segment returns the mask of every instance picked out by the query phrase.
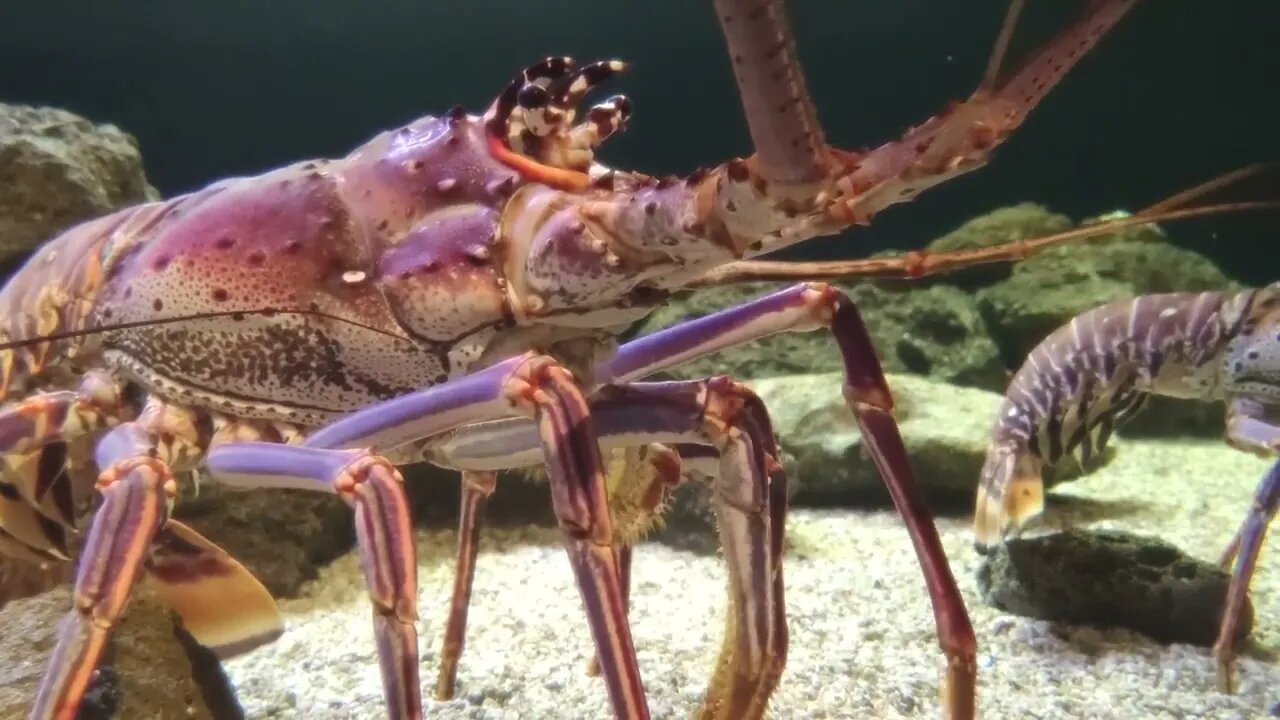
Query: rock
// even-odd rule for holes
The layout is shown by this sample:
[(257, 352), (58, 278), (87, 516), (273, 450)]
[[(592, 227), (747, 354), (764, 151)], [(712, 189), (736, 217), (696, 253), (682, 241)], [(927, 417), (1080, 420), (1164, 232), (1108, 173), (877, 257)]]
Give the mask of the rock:
[[(114, 634), (97, 677), (91, 683), (80, 718), (97, 720), (139, 718), (188, 719), (243, 717), (219, 665), (200, 660), (195, 667), (184, 644), (175, 633), (170, 613), (145, 591), (134, 597)], [(0, 718), (26, 718), (54, 646), (61, 619), (72, 606), (70, 589), (61, 587), (37, 596), (15, 601), (0, 609), (0, 659)]]
[(317, 569), (350, 549), (354, 542), (353, 514), (348, 505), (336, 496), (295, 490), (236, 490), (205, 481), (201, 484), (199, 496), (180, 503), (174, 515), (225, 549), (259, 578), (275, 597), (294, 597), (304, 583), (317, 577)]
[[(38, 108), (0, 103), (0, 269), (15, 267), (36, 246), (73, 224), (137, 202), (154, 199), (159, 196), (146, 180), (136, 139), (111, 125), (98, 125), (66, 111), (52, 108)], [(36, 594), (68, 580), (71, 566), (61, 565), (44, 572), (0, 555), (0, 606), (7, 601)]]
[[(986, 603), (1018, 615), (1059, 622), (1131, 629), (1161, 642), (1211, 646), (1216, 639), (1230, 576), (1215, 565), (1191, 558), (1175, 547), (1157, 539), (1123, 532), (1071, 530), (1051, 535), (1014, 540), (989, 552), (978, 572), (978, 585)], [(1252, 629), (1253, 607), (1247, 603), (1236, 641), (1244, 639)]]
[(61, 562), (39, 565), (0, 555), (0, 608), (11, 601), (32, 596), (71, 580), (74, 576), (74, 566), (70, 563)]
[[(957, 384), (994, 389), (1003, 387), (1007, 377), (997, 350), (973, 299), (963, 291), (947, 286), (922, 287), (906, 291), (887, 290), (868, 283), (841, 285), (860, 309), (886, 372), (925, 374)], [(739, 379), (758, 378), (838, 370), (844, 367), (836, 341), (829, 332), (819, 331), (803, 333), (781, 333), (750, 344), (691, 361), (670, 371), (671, 376), (688, 379), (727, 374)], [(690, 318), (699, 317), (785, 287), (787, 284), (751, 283), (698, 290), (658, 310), (643, 325), (640, 332), (644, 335)]]
[(1182, 291), (1224, 290), (1239, 287), (1203, 255), (1165, 243), (1147, 242), (1118, 242), (1110, 244), (1093, 243), (1050, 249), (1017, 265), (1009, 278), (978, 291), (978, 305), (1009, 368), (1015, 368), (1043, 338), (1078, 314), (1107, 302), (1143, 294)]
[[(749, 383), (769, 408), (781, 447), (794, 458), (795, 503), (801, 505), (885, 505), (890, 498), (872, 460), (865, 454), (860, 431), (840, 392), (843, 378), (840, 372), (758, 379)], [(1000, 396), (986, 391), (961, 387), (913, 375), (895, 374), (887, 378), (896, 402), (896, 415), (917, 483), (930, 505), (971, 511), (977, 476), (984, 458), (988, 430), (998, 408)]]
[(128, 205), (159, 197), (146, 180), (136, 139), (112, 125), (97, 125), (84, 118), (61, 109), (0, 104), (0, 260), (23, 256), (31, 249), (71, 225)]

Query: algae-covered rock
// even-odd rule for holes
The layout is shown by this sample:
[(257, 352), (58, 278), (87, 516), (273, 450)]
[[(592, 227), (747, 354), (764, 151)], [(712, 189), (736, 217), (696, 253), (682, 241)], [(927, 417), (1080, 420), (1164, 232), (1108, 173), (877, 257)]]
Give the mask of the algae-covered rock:
[(1043, 338), (1076, 315), (1109, 301), (1153, 293), (1231, 289), (1237, 286), (1204, 255), (1165, 243), (1151, 242), (1119, 242), (1110, 244), (1094, 243), (1050, 249), (1015, 266), (1010, 278), (978, 291), (979, 306), (1009, 366), (1016, 367)]
[[(884, 505), (890, 500), (876, 468), (865, 449), (859, 428), (841, 393), (843, 378), (840, 372), (759, 379), (749, 383), (768, 406), (781, 447), (792, 456), (797, 489), (794, 502), (804, 505)], [(896, 416), (918, 486), (932, 505), (970, 508), (987, 441), (987, 433), (1001, 398), (993, 393), (906, 374), (895, 374), (887, 378), (896, 403)]]
[[(900, 291), (883, 289), (867, 283), (840, 286), (857, 305), (875, 343), (883, 368), (888, 372), (925, 374), (958, 384), (993, 389), (1001, 387), (1007, 378), (996, 348), (972, 297), (953, 287), (939, 286)], [(678, 378), (702, 378), (723, 373), (743, 379), (839, 370), (843, 365), (837, 344), (831, 334), (822, 330), (804, 333), (783, 333), (690, 362), (670, 371)], [(699, 317), (786, 287), (776, 283), (754, 283), (701, 289), (658, 310), (644, 324), (639, 332), (646, 334), (690, 318)]]
[[(1191, 558), (1174, 546), (1154, 538), (1113, 531), (1070, 530), (1063, 533), (1011, 541), (990, 551), (978, 572), (978, 584), (986, 602), (1002, 610), (1024, 616), (1053, 621), (1130, 629), (1162, 642), (1211, 646), (1216, 639), (1230, 576), (1215, 565)], [(1244, 639), (1252, 629), (1253, 607), (1247, 603), (1238, 631), (1237, 640)]]
[[(132, 600), (113, 635), (106, 656), (89, 688), (79, 718), (98, 720), (148, 718), (179, 719), (230, 719), (243, 717), (218, 664), (202, 658), (194, 662), (187, 648), (176, 634), (170, 612), (146, 592), (138, 592)], [(0, 718), (24, 718), (28, 713), (55, 643), (62, 618), (73, 605), (69, 588), (61, 587), (36, 596), (15, 601), (0, 610), (0, 686)]]
[(62, 109), (0, 104), (0, 260), (23, 254), (70, 225), (130, 204), (156, 199), (157, 193), (146, 180), (136, 139), (113, 125), (100, 125)]

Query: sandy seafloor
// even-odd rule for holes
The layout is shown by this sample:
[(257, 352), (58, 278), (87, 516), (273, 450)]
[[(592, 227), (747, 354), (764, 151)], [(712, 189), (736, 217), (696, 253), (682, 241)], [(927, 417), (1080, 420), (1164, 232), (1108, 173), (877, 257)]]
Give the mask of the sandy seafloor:
[[(904, 530), (892, 511), (792, 510), (785, 574), (792, 647), (770, 718), (938, 718), (937, 685), (942, 660), (922, 579)], [(1252, 591), (1258, 619), (1251, 648), (1239, 664), (1239, 693), (1229, 697), (1215, 690), (1215, 666), (1207, 648), (1160, 645), (1128, 631), (1065, 627), (1005, 614), (982, 604), (974, 579), (979, 560), (971, 545), (968, 518), (939, 519), (946, 547), (970, 609), (979, 640), (981, 718), (1201, 718), (1221, 720), (1280, 716), (1280, 664), (1271, 655), (1280, 645), (1280, 565), (1265, 547)], [(428, 718), (610, 718), (604, 685), (583, 672), (591, 647), (578, 595), (555, 531), (547, 528), (488, 529), (475, 582), (468, 646), (461, 663), (458, 700), (428, 705)], [(1266, 463), (1209, 441), (1139, 441), (1120, 438), (1113, 462), (1085, 479), (1061, 487), (1052, 520), (1159, 535), (1201, 558), (1215, 559), (1241, 518)], [(356, 557), (350, 554), (326, 568), (304, 597), (283, 602), (289, 629), (280, 641), (227, 664), (250, 718), (385, 718), (366, 596)], [(631, 615), (641, 668), (654, 718), (683, 718), (696, 708), (720, 640), (725, 583), (721, 560), (710, 552), (678, 549), (680, 544), (645, 543), (636, 550)], [(420, 646), (424, 695), (430, 697), (452, 574), (453, 530), (420, 532)]]

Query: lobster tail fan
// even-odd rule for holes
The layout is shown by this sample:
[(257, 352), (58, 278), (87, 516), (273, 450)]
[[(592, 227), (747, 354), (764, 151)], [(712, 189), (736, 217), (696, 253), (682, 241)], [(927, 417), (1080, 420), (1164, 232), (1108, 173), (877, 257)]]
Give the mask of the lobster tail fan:
[(1041, 472), (1043, 463), (1037, 456), (1014, 443), (993, 443), (988, 450), (977, 488), (974, 522), (975, 542), (980, 547), (988, 547), (1003, 541), (1012, 533), (1043, 512), (1044, 506), (1044, 492)]
[(224, 550), (184, 524), (170, 519), (157, 536), (146, 564), (147, 575), (153, 582), (160, 600), (178, 615), (184, 627), (197, 642), (225, 660), (274, 641), (283, 633), (283, 620), (274, 599), (258, 579)]

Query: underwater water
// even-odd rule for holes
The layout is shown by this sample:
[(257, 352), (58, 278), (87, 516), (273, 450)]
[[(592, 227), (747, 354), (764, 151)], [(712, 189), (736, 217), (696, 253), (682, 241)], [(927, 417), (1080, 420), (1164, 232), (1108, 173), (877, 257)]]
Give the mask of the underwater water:
[[(1115, 415), (1158, 369), (1186, 384), (1165, 394), (1196, 394), (1200, 379), (1232, 386), (1256, 419), (1243, 434), (1271, 444), (1280, 377), (1276, 301), (1247, 291), (1280, 280), (1270, 245), (1275, 211), (1127, 227), (1100, 241), (1057, 248), (1015, 265), (973, 269), (924, 280), (843, 280), (835, 284), (858, 308), (894, 399), (893, 418), (975, 631), (979, 718), (1254, 718), (1280, 714), (1280, 567), (1264, 549), (1249, 586), (1232, 694), (1220, 691), (1213, 649), (1231, 576), (1217, 560), (1245, 518), (1272, 459), (1228, 446), (1224, 398), (1155, 398), (1124, 424)], [(12, 274), (40, 240), (99, 214), (314, 157), (340, 157), (378, 133), (456, 104), (480, 114), (519, 69), (548, 54), (624, 58), (635, 65), (595, 94), (627, 93), (636, 109), (627, 131), (606, 141), (599, 157), (611, 166), (648, 173), (682, 173), (751, 151), (729, 56), (710, 3), (475, 3), (134, 3), (108, 11), (66, 1), (0, 9), (0, 249)], [(1187, 7), (1143, 2), (1059, 85), (985, 167), (877, 215), (871, 224), (784, 250), (785, 259), (853, 259), (889, 250), (955, 251), (1035, 238), (1134, 210), (1233, 168), (1280, 157), (1272, 122), (1280, 11), (1273, 3)], [(782, 333), (663, 370), (662, 379), (696, 380), (722, 374), (741, 380), (766, 405), (790, 489), (782, 565), (790, 648), (767, 718), (938, 718), (945, 660), (916, 551), (842, 390), (844, 368), (870, 369), (870, 357), (844, 358), (853, 330)], [(240, 493), (181, 476), (175, 516), (241, 561), (280, 604), (282, 637), (221, 663), (176, 635), (154, 581), (141, 589), (86, 700), (100, 717), (349, 719), (387, 716), (370, 607), (349, 506), (326, 494), (256, 489)], [(433, 698), (456, 571), (460, 491), (456, 472), (414, 465), (404, 469), (415, 534), (418, 667), (428, 718), (612, 718), (605, 680), (587, 673), (592, 638), (545, 482), (503, 472), (484, 512), (467, 632), (453, 699)], [(968, 93), (981, 76), (1007, 3), (791, 3), (797, 48), (827, 140), (839, 147), (872, 149)], [(701, 476), (695, 452), (655, 527), (617, 532), (635, 543), (628, 616), (652, 718), (688, 717), (700, 706), (715, 668), (732, 595), (726, 591), (726, 550), (710, 497), (735, 490)], [(1045, 455), (1074, 435), (1094, 456), (1045, 468), (1045, 512), (1029, 519), (1026, 537), (981, 552), (975, 545), (975, 497), (1009, 396), (1031, 417), (1058, 391), (1061, 413), (1019, 441)], [(0, 555), (0, 720), (26, 718), (70, 600), (68, 563), (45, 570)], [(31, 455), (14, 450), (0, 431), (0, 552), (60, 540), (58, 509), (31, 500), (31, 486), (64, 483), (86, 504), (94, 473), (45, 476), (68, 459), (60, 442)], [(290, 327), (282, 318), (264, 337), (227, 349), (228, 326), (179, 326), (142, 352), (193, 363), (161, 371), (197, 375), (211, 364), (234, 376), (239, 359)], [(640, 338), (783, 289), (787, 282), (754, 282), (679, 293), (621, 335)], [(0, 347), (1, 429), (16, 427), (14, 405), (35, 391), (73, 388), (85, 369), (105, 364), (92, 345), (73, 363), (59, 344), (53, 362), (73, 371), (19, 382), (41, 359)], [(0, 298), (8, 340), (75, 321), (74, 311), (49, 312), (70, 272), (39, 283), (21, 278)], [(296, 341), (283, 353), (305, 367), (280, 384), (247, 381), (237, 397), (291, 390), (376, 343), (318, 332), (327, 355)], [(1030, 3), (1012, 46), (1016, 61), (1070, 21), (1085, 3)], [(649, 519), (635, 510), (662, 468), (611, 472), (615, 528)], [(1220, 200), (1277, 199), (1275, 171), (1219, 193)], [(1061, 327), (1063, 346), (1037, 358), (1039, 386), (1009, 390), (1036, 347)], [(1013, 512), (1031, 514), (1040, 486), (1015, 473), (1006, 490)], [(1161, 298), (1116, 310), (1108, 323), (1069, 324), (1092, 307), (1159, 294)], [(156, 299), (155, 312), (219, 273), (215, 261)], [(128, 399), (182, 395), (128, 370)], [(147, 272), (120, 291), (145, 317), (152, 307)], [(372, 372), (380, 398), (397, 394), (398, 365), (393, 357)], [(414, 360), (451, 369), (421, 326), (401, 341), (432, 346)], [(462, 296), (454, 272), (414, 312)], [(379, 275), (359, 271), (324, 287), (326, 300)], [(307, 401), (351, 403), (352, 384), (337, 382)], [(1064, 371), (1057, 366), (1116, 339), (1131, 339)], [(311, 258), (270, 265), (282, 285)], [(106, 284), (131, 266), (107, 253)], [(1198, 305), (1163, 293), (1222, 293)], [(201, 409), (190, 426), (204, 432), (216, 421)], [(59, 252), (71, 268), (95, 254)], [(140, 252), (158, 276), (171, 264)], [(485, 267), (492, 254), (471, 253), (471, 266)], [(285, 243), (290, 229), (259, 241)]]
[[(547, 55), (568, 55), (583, 60), (619, 57), (635, 67), (599, 94), (626, 93), (637, 105), (631, 128), (604, 148), (607, 162), (656, 174), (685, 172), (749, 151), (741, 110), (711, 3), (655, 0), (639, 11), (623, 3), (553, 0), (526, 5), (491, 0), (445, 3), (391, 0), (354, 6), (328, 1), (283, 0), (269, 4), (143, 1), (103, 12), (80, 0), (10, 4), (0, 27), (0, 99), (52, 105), (127, 128), (148, 152), (148, 177), (166, 196), (195, 189), (223, 176), (254, 173), (303, 158), (340, 155), (381, 130), (459, 103), (478, 113), (519, 69)], [(1269, 2), (1171, 4), (1143, 1), (1047, 99), (989, 167), (879, 217), (871, 226), (795, 251), (809, 257), (858, 257), (886, 248), (916, 248), (974, 214), (1014, 202), (1035, 201), (1078, 218), (1119, 208), (1136, 209), (1230, 169), (1280, 157), (1280, 140), (1272, 130), (1280, 8)], [(875, 147), (972, 91), (983, 72), (1008, 2), (989, 0), (952, 5), (912, 0), (894, 3), (802, 2), (789, 5), (801, 59), (828, 137), (841, 148)], [(1245, 283), (1265, 283), (1270, 217), (1250, 215), (1183, 224), (1178, 242), (1207, 253)], [(1037, 47), (1074, 17), (1083, 3), (1029, 2), (1012, 47), (1013, 60)]]

